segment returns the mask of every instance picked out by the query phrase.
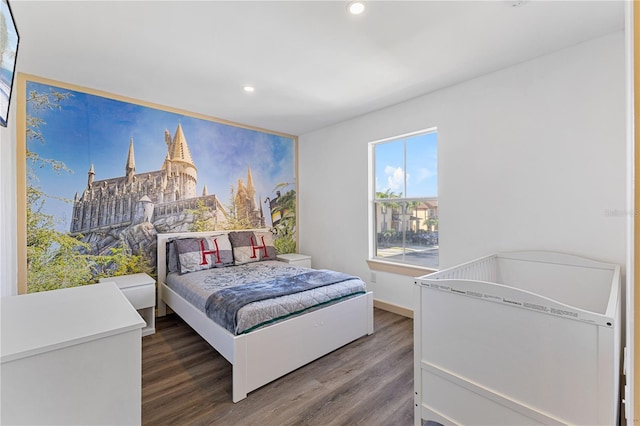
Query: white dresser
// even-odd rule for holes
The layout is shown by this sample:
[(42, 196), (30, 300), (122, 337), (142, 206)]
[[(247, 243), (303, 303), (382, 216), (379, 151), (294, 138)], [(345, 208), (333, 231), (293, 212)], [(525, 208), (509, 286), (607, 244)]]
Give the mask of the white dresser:
[(1, 341), (0, 354), (0, 424), (54, 425), (83, 424), (135, 425), (141, 423), (141, 330), (145, 323), (114, 283), (102, 283), (86, 286), (0, 298)]

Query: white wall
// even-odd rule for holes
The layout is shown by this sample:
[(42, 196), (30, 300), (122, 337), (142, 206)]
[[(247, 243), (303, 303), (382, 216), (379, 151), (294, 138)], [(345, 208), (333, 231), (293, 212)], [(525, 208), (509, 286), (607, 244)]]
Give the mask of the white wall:
[[(449, 266), (498, 250), (540, 248), (564, 251), (625, 264), (625, 217), (607, 216), (606, 211), (625, 211), (624, 35), (620, 32), (469, 81), (353, 120), (299, 136), (299, 217), (300, 251), (312, 255), (315, 267), (328, 267), (359, 275), (369, 282), (367, 204), (367, 142), (433, 126), (439, 127), (440, 161), (440, 200), (441, 266)], [(15, 102), (13, 98), (9, 129), (0, 128), (0, 295), (14, 294), (16, 290), (15, 177)], [(408, 307), (412, 306), (412, 282), (411, 278), (377, 272), (377, 283), (368, 283), (378, 299)]]
[(556, 250), (623, 264), (626, 257), (625, 209), (626, 201), (624, 33), (619, 32), (548, 55), (339, 124), (299, 136), (299, 220), (300, 252), (312, 255), (314, 267), (328, 267), (358, 275), (368, 282), (376, 299), (411, 308), (413, 279), (378, 271), (375, 284), (370, 282), (371, 275), (366, 262), (368, 255), (368, 175), (367, 142), (437, 125), (439, 134), (439, 194), (440, 264), (445, 267), (501, 250), (536, 249)]
[(9, 128), (0, 127), (0, 246), (0, 296), (17, 295), (17, 276), (16, 241), (16, 173), (15, 169), (16, 163), (15, 116), (15, 97), (13, 97), (9, 114)]

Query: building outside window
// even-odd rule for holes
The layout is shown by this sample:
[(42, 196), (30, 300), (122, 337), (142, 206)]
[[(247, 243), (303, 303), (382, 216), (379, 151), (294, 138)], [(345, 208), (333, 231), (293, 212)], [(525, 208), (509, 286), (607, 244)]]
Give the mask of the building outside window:
[(373, 175), (371, 202), (373, 223), (371, 227), (372, 259), (437, 269), (439, 256), (437, 144), (437, 131), (435, 128), (370, 143), (371, 168)]

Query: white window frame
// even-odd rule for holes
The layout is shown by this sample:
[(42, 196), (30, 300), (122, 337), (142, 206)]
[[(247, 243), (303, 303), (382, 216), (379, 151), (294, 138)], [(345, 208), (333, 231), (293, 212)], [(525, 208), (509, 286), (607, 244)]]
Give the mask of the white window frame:
[[(411, 137), (428, 133), (438, 132), (437, 126), (424, 129), (368, 142), (368, 167), (369, 171), (368, 188), (368, 227), (369, 253), (368, 264), (371, 269), (412, 276), (415, 276), (430, 272), (437, 271), (437, 268), (433, 268), (395, 260), (388, 260), (377, 256), (377, 244), (376, 201), (376, 193), (375, 176), (376, 170), (375, 147), (377, 144), (411, 138)], [(404, 198), (393, 199), (396, 201), (437, 200), (439, 197), (408, 197)], [(406, 157), (405, 160), (405, 183), (404, 187), (406, 188)]]

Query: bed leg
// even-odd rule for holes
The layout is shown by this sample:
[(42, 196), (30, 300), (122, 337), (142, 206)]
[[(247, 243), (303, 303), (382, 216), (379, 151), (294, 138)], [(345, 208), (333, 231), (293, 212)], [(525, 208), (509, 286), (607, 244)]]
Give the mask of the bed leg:
[(247, 393), (245, 392), (238, 391), (234, 385), (233, 390), (233, 395), (232, 397), (233, 403), (236, 403), (246, 398), (247, 397)]
[(247, 398), (246, 377), (246, 369), (242, 372), (238, 371), (241, 370), (235, 367), (237, 366), (233, 366), (232, 371), (232, 399), (234, 403), (236, 403), (243, 399)]
[(246, 335), (244, 335), (234, 341), (234, 360), (232, 364), (232, 398), (234, 403), (235, 403), (247, 397), (248, 390), (247, 385), (247, 358)]
[(159, 298), (158, 302), (157, 303), (157, 317), (162, 317), (166, 316), (167, 312), (167, 305)]

